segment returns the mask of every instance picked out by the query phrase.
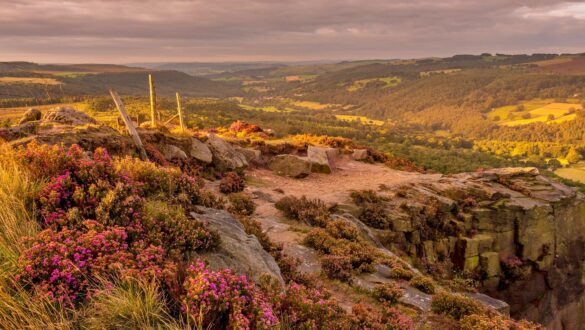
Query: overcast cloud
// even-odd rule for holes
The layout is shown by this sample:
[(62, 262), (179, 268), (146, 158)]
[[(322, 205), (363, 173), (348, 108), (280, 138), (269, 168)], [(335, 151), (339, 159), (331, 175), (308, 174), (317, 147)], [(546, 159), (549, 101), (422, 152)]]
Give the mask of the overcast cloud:
[(523, 53), (546, 52), (585, 52), (585, 1), (451, 0), (257, 0), (80, 0), (76, 1), (50, 0), (0, 0), (0, 60), (25, 60), (56, 63), (77, 62), (200, 61), (356, 59), (377, 58), (405, 58), (488, 52)]

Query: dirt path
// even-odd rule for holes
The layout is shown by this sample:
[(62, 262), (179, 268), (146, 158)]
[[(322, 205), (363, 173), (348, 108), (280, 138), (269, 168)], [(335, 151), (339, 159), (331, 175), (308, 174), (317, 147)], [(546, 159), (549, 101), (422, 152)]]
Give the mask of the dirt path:
[(428, 176), (423, 174), (393, 170), (380, 164), (370, 164), (351, 160), (347, 157), (343, 157), (334, 164), (334, 172), (330, 174), (322, 174), (314, 173), (303, 179), (293, 179), (280, 176), (267, 169), (254, 169), (246, 173), (250, 179), (265, 190), (278, 188), (283, 190), (286, 195), (300, 196), (305, 195), (310, 198), (318, 198), (328, 203), (337, 203), (342, 204), (346, 203), (352, 190), (364, 190), (369, 189), (378, 190), (380, 185), (393, 186), (422, 179)]

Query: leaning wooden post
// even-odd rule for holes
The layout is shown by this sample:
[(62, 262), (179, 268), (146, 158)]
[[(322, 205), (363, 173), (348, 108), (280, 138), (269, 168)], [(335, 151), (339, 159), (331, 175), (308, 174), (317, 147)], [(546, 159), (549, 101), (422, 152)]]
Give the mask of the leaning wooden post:
[(155, 119), (156, 111), (156, 97), (155, 84), (153, 78), (151, 74), (149, 74), (149, 84), (150, 96), (151, 116), (151, 127), (155, 128), (156, 126), (156, 117)]
[(176, 97), (178, 114), (181, 131), (183, 134), (185, 131), (185, 129), (183, 119), (182, 110), (180, 100), (180, 96), (179, 92), (176, 92)]
[(148, 157), (140, 138), (134, 126), (125, 109), (125, 107), (120, 97), (117, 92), (110, 88), (110, 93), (114, 101), (117, 108), (121, 115), (123, 120), (126, 125), (129, 132), (139, 152), (141, 159), (147, 161)]

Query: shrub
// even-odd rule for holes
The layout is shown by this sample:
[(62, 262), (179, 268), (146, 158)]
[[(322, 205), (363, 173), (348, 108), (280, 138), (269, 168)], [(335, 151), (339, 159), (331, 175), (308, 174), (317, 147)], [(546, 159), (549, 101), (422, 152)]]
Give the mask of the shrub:
[(393, 268), (391, 271), (390, 276), (393, 278), (408, 280), (412, 279), (415, 275), (416, 274), (412, 271), (403, 267), (404, 266), (398, 266), (400, 267)]
[(351, 242), (344, 240), (338, 240), (338, 241), (332, 250), (332, 254), (342, 256), (349, 258), (353, 269), (359, 272), (374, 272), (374, 265), (376, 261), (377, 255), (376, 251), (370, 246), (363, 243)]
[(188, 268), (184, 288), (186, 292), (184, 300), (185, 306), (185, 311), (189, 316), (200, 328), (237, 329), (269, 329), (277, 325), (278, 321), (270, 304), (265, 296), (255, 285), (244, 276), (238, 276), (228, 269), (217, 272), (208, 270), (200, 260)]
[(234, 213), (246, 216), (249, 216), (253, 214), (256, 208), (256, 207), (250, 196), (244, 193), (234, 193), (229, 195), (228, 199), (229, 199), (231, 205), (229, 210)]
[(502, 271), (506, 279), (513, 280), (519, 279), (523, 277), (523, 264), (522, 260), (515, 256), (511, 256), (501, 262)]
[(174, 205), (170, 205), (162, 201), (149, 201), (145, 205), (144, 210), (144, 214), (141, 224), (144, 234), (144, 239), (150, 244), (163, 247), (167, 252), (167, 254), (175, 259), (187, 259), (193, 252), (211, 249), (219, 245), (219, 236), (216, 232), (208, 230), (202, 222), (187, 217), (182, 207)]
[(381, 311), (362, 304), (355, 304), (352, 308), (351, 325), (351, 329), (391, 330), (410, 330), (414, 329), (413, 321), (407, 316), (395, 308), (393, 307), (385, 308)]
[(127, 235), (124, 229), (120, 228), (103, 229), (88, 222), (90, 228), (87, 232), (65, 229), (59, 232), (48, 229), (40, 233), (31, 242), (30, 248), (24, 251), (20, 258), (22, 269), (19, 279), (38, 293), (60, 303), (75, 303), (83, 300), (88, 293), (91, 278), (110, 273), (132, 262), (132, 254), (128, 252)]
[(379, 284), (375, 286), (372, 292), (373, 296), (381, 302), (384, 302), (392, 305), (393, 304), (397, 303), (400, 298), (404, 294), (404, 290), (396, 284), (392, 282), (386, 283)]
[(387, 211), (384, 205), (378, 203), (374, 204), (368, 203), (362, 206), (360, 210), (359, 219), (366, 224), (374, 228), (381, 229), (390, 229), (392, 224), (388, 216)]
[(347, 316), (343, 310), (331, 297), (327, 291), (309, 287), (295, 283), (291, 283), (286, 288), (285, 292), (281, 293), (275, 304), (275, 308), (280, 316), (283, 326), (287, 324), (289, 329), (344, 329), (338, 325), (347, 320)]
[(325, 254), (330, 254), (337, 243), (337, 241), (325, 230), (321, 228), (315, 228), (308, 233), (303, 240), (303, 244)]
[(431, 303), (431, 310), (436, 313), (449, 316), (457, 320), (469, 315), (481, 313), (483, 310), (479, 303), (470, 298), (457, 294), (452, 294), (442, 291), (433, 296)]
[(491, 330), (498, 329), (507, 330), (511, 329), (518, 330), (531, 330), (542, 329), (542, 327), (524, 320), (516, 321), (505, 317), (496, 313), (492, 313), (488, 314), (474, 314), (463, 317), (460, 322), (461, 328), (463, 330)]
[(318, 199), (310, 200), (304, 196), (300, 198), (292, 196), (287, 196), (278, 201), (275, 205), (277, 209), (281, 210), (288, 218), (306, 223), (313, 226), (324, 227), (329, 220), (330, 213), (325, 203)]
[(33, 141), (24, 147), (19, 148), (16, 153), (16, 158), (21, 165), (27, 170), (34, 179), (47, 179), (57, 176), (74, 167), (84, 158), (83, 150), (79, 146), (75, 145), (66, 150), (61, 146), (56, 145), (50, 146)]
[(431, 278), (424, 276), (414, 276), (409, 282), (410, 285), (416, 288), (425, 293), (429, 294), (433, 294), (435, 291), (435, 286), (434, 282)]
[(326, 255), (321, 258), (322, 268), (323, 272), (327, 277), (333, 279), (337, 279), (346, 282), (351, 282), (353, 269), (351, 260), (348, 256), (338, 255)]
[(351, 241), (355, 241), (359, 239), (359, 232), (355, 225), (351, 224), (343, 220), (339, 219), (328, 222), (325, 228), (326, 232), (330, 234), (333, 237), (337, 239), (345, 239)]
[(354, 142), (348, 138), (339, 137), (335, 137), (324, 135), (319, 136), (310, 134), (304, 134), (300, 135), (296, 135), (289, 137), (293, 142), (298, 143), (329, 147), (336, 148), (343, 148), (347, 147), (350, 148), (354, 146)]
[(381, 196), (374, 191), (372, 190), (362, 190), (360, 191), (352, 191), (350, 195), (355, 204), (360, 205), (362, 205), (368, 203), (382, 203), (388, 200), (388, 198)]
[(222, 193), (227, 194), (243, 191), (245, 187), (245, 183), (243, 177), (238, 174), (234, 172), (227, 172), (222, 178), (220, 182), (219, 189)]

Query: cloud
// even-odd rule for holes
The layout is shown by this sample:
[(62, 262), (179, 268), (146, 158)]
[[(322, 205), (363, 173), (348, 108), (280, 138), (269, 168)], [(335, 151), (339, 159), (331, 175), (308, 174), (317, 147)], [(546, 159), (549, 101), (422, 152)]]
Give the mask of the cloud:
[(0, 0), (0, 60), (24, 59), (45, 62), (89, 62), (94, 61), (117, 62), (145, 61), (232, 60), (288, 60), (382, 58), (439, 56), (460, 53), (499, 52), (555, 52), (584, 51), (581, 35), (585, 28), (585, 3), (548, 0), (523, 1), (517, 0), (448, 0), (444, 1), (428, 0), (216, 0), (76, 0)]

